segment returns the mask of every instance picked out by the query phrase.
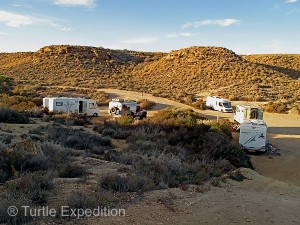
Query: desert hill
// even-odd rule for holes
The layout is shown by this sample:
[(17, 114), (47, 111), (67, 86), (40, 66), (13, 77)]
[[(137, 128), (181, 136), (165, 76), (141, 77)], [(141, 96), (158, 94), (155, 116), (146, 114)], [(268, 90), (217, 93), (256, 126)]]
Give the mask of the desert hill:
[(147, 92), (159, 96), (185, 101), (196, 95), (207, 92), (232, 99), (249, 100), (275, 100), (284, 99), (292, 102), (299, 100), (300, 92), (299, 76), (300, 72), (300, 55), (266, 55), (240, 56), (225, 48), (217, 47), (192, 47), (173, 51), (169, 53), (140, 52), (125, 50), (114, 50), (95, 47), (79, 46), (65, 46), (46, 46), (36, 52), (18, 53), (0, 53), (0, 73), (13, 77), (21, 85), (27, 84), (37, 86), (56, 85), (101, 88), (113, 88)]

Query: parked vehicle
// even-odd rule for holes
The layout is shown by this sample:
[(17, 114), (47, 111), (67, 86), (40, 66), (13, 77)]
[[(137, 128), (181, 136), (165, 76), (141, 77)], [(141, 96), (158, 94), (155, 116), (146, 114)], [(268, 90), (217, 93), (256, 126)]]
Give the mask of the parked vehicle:
[(233, 112), (232, 105), (231, 107), (231, 102), (227, 99), (221, 98), (214, 96), (208, 96), (206, 99), (206, 106), (209, 108), (213, 109), (217, 111), (228, 112)]
[(45, 97), (47, 98), (43, 98), (43, 106), (48, 108), (50, 112), (51, 111), (60, 113), (61, 112), (72, 113), (85, 114), (88, 116), (96, 116), (100, 115), (99, 109), (97, 104), (95, 100), (88, 99), (82, 98), (78, 98), (58, 97)]
[(139, 106), (137, 102), (128, 100), (120, 99), (111, 99), (113, 100), (109, 102), (109, 114), (114, 115), (130, 115), (138, 119), (142, 119), (147, 117), (147, 112)]
[(266, 123), (262, 120), (244, 120), (242, 124), (240, 126), (240, 130), (239, 143), (242, 149), (245, 149), (251, 151), (258, 151), (265, 152), (266, 148), (267, 140), (267, 127)]
[(241, 124), (245, 121), (243, 120), (249, 120), (254, 119), (259, 120), (263, 120), (263, 110), (261, 107), (248, 105), (237, 105), (236, 108), (234, 116), (234, 120), (238, 123)]

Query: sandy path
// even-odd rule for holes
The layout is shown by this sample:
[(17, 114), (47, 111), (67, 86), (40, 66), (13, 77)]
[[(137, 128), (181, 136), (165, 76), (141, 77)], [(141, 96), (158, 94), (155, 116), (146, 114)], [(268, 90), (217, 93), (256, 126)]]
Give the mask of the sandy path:
[[(299, 224), (300, 220), (299, 215), (300, 187), (295, 186), (268, 178), (261, 176), (254, 171), (244, 168), (242, 173), (249, 179), (239, 182), (228, 180), (219, 188), (212, 187), (203, 193), (197, 191), (191, 187), (186, 191), (177, 188), (147, 192), (140, 203), (132, 205), (126, 209), (126, 216), (122, 216), (118, 218), (93, 218), (89, 220), (89, 224), (126, 224), (130, 225), (135, 224), (176, 224), (180, 225), (185, 224), (197, 225), (202, 224), (220, 225), (229, 224), (250, 224), (254, 225), (267, 224)], [(160, 200), (165, 198), (165, 201)]]
[[(277, 145), (281, 150), (282, 156), (279, 157), (275, 156), (270, 158), (264, 155), (252, 155), (252, 161), (257, 172), (265, 176), (299, 186), (300, 186), (300, 117), (295, 115), (286, 115), (265, 113), (264, 119), (268, 125), (268, 136), (271, 143)], [(169, 106), (173, 106), (186, 109), (192, 109), (204, 115), (210, 119), (216, 119), (218, 115), (221, 118), (228, 118), (233, 120), (233, 115), (229, 113), (226, 114), (210, 110), (196, 110), (190, 106), (160, 97), (155, 97), (149, 94), (143, 94), (139, 92), (111, 89), (99, 89), (110, 94), (110, 98), (115, 98), (120, 97), (134, 100), (147, 99), (158, 103), (154, 110), (148, 112), (151, 116), (155, 111)]]

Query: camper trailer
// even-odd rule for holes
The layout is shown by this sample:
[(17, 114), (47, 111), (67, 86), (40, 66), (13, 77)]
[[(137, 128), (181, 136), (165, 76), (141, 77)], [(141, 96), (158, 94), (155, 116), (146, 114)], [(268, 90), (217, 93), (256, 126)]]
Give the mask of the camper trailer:
[(109, 114), (118, 116), (123, 115), (130, 115), (137, 119), (141, 119), (146, 118), (147, 114), (146, 110), (142, 109), (138, 104), (136, 101), (133, 101), (121, 99), (111, 99), (113, 100), (109, 102)]
[(57, 97), (45, 97), (47, 98), (43, 98), (43, 106), (48, 108), (50, 110), (48, 111), (59, 112), (72, 113), (85, 114), (88, 116), (97, 116), (100, 114), (99, 111), (97, 104), (95, 100), (81, 98), (77, 98)]
[(259, 120), (263, 120), (263, 109), (257, 106), (245, 105), (237, 105), (236, 108), (234, 116), (234, 119), (237, 123), (241, 124), (245, 121), (243, 120), (249, 120), (254, 119)]
[(240, 130), (239, 143), (242, 149), (248, 150), (251, 151), (260, 151), (264, 152), (267, 141), (267, 127), (266, 123), (262, 120), (244, 120), (242, 124), (240, 126)]
[(209, 108), (213, 109), (217, 111), (228, 112), (233, 112), (232, 105), (231, 107), (231, 102), (227, 99), (217, 97), (213, 96), (208, 96), (206, 99), (206, 106)]

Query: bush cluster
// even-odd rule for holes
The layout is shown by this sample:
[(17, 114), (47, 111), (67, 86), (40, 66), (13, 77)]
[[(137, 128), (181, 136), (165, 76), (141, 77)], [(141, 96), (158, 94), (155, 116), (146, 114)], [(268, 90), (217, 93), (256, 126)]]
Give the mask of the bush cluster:
[(263, 107), (266, 112), (275, 113), (286, 113), (287, 109), (287, 107), (285, 103), (281, 102), (269, 102)]
[(0, 123), (11, 123), (26, 124), (30, 122), (29, 118), (25, 115), (24, 114), (12, 109), (6, 108), (0, 108)]
[(96, 149), (100, 146), (111, 147), (112, 145), (110, 139), (94, 134), (87, 133), (84, 130), (67, 127), (54, 123), (56, 124), (49, 124), (46, 126), (41, 126), (30, 131), (30, 133), (35, 134), (45, 134), (45, 140), (56, 142), (60, 144), (65, 147), (74, 149), (79, 150), (91, 150)]
[(156, 104), (155, 102), (145, 99), (141, 99), (139, 102), (140, 107), (144, 109), (149, 110), (153, 108)]
[[(236, 146), (230, 144), (231, 131), (231, 127), (228, 121), (221, 121), (218, 123), (206, 124), (200, 123), (196, 114), (190, 111), (182, 111), (174, 109), (168, 109), (160, 112), (152, 118), (145, 121), (126, 128), (128, 146), (121, 152), (115, 153), (109, 158), (123, 164), (130, 165), (133, 169), (135, 175), (123, 176), (110, 176), (106, 177), (100, 182), (103, 188), (123, 192), (135, 190), (144, 190), (160, 188), (177, 187), (183, 184), (200, 184), (211, 179), (213, 177), (218, 177), (239, 167), (252, 167), (249, 156), (243, 151)], [(111, 124), (106, 122), (102, 131), (109, 131), (112, 136), (116, 133), (124, 132), (123, 127), (116, 123)]]

